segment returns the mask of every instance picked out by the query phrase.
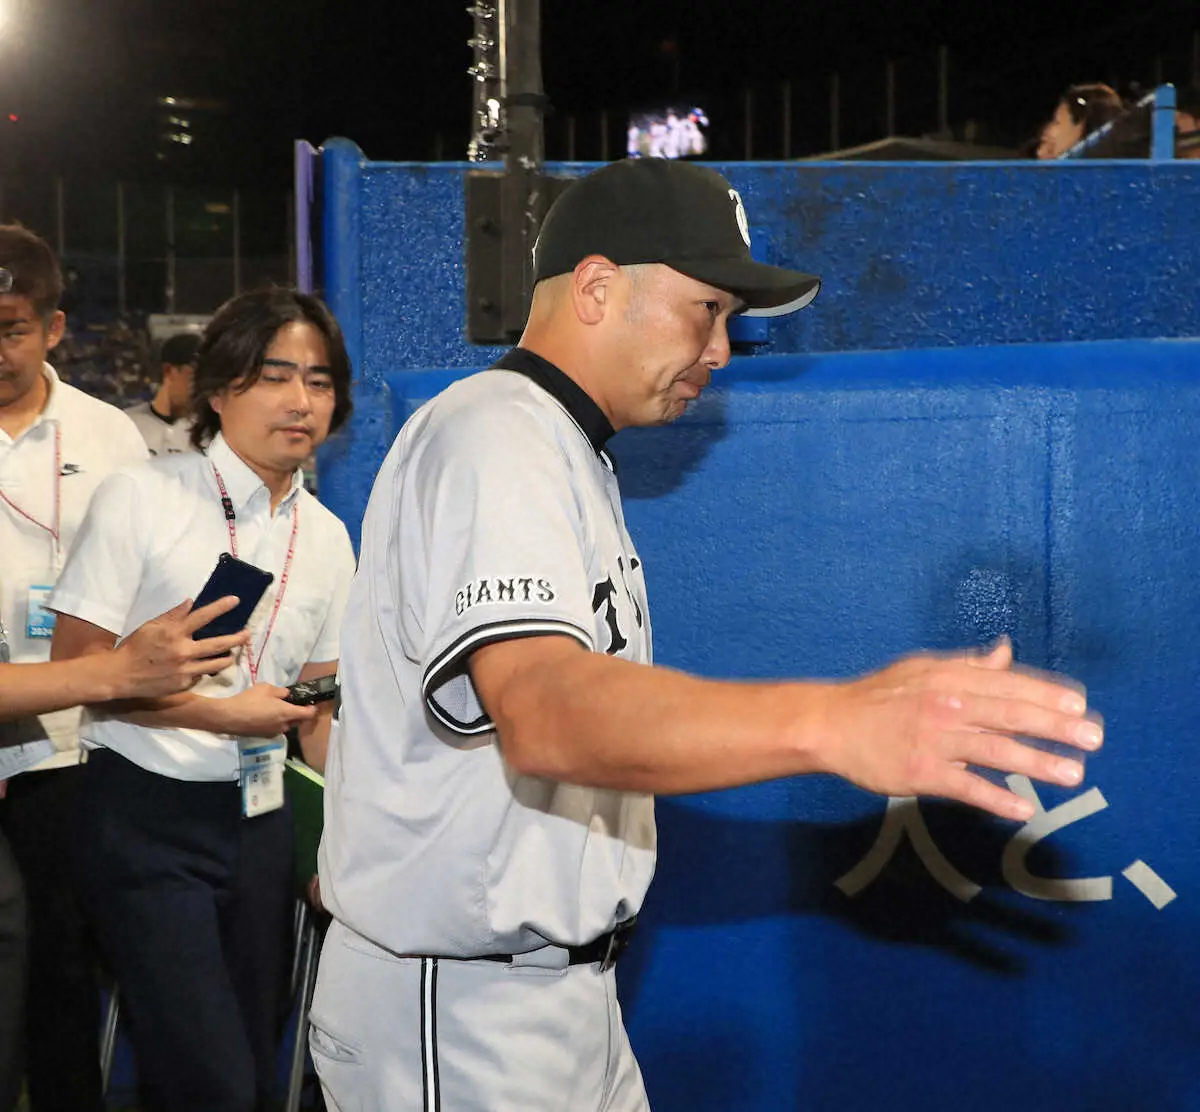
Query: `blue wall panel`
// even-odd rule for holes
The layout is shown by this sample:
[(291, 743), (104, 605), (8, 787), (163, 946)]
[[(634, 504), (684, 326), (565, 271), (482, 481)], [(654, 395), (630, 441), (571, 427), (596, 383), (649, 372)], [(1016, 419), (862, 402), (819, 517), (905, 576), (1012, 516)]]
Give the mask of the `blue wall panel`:
[[(1158, 338), (1200, 336), (1200, 163), (725, 166), (764, 237), (768, 260), (821, 272), (826, 286), (811, 311), (772, 325), (764, 356), (737, 360), (689, 415), (672, 428), (622, 433), (615, 441), (631, 530), (646, 564), (659, 660), (708, 675), (850, 675), (916, 647), (945, 648), (1010, 634), (1023, 661), (1080, 676), (1109, 723), (1109, 743), (1077, 792), (1038, 788), (1046, 838), (1003, 824), (937, 802), (889, 805), (830, 778), (813, 777), (660, 802), (661, 862), (641, 933), (621, 966), (623, 1006), (657, 1112), (693, 1110), (1199, 1109), (1195, 892), (1200, 884), (1196, 762), (1197, 514), (1200, 341)], [(355, 353), (357, 417), (321, 458), (322, 495), (356, 532), (376, 466), (410, 408), (494, 354), (463, 339), (462, 167), (370, 164), (349, 143), (326, 147), (326, 285)], [(1084, 881), (1046, 897), (1045, 881)]]
[[(1194, 835), (1200, 767), (1192, 751), (1200, 705), (1194, 654), (1200, 602), (1191, 571), (1200, 558), (1194, 495), (1200, 484), (1200, 341), (1154, 341), (737, 359), (706, 398), (673, 428), (624, 432), (614, 440), (630, 528), (645, 563), (658, 660), (703, 674), (750, 677), (853, 675), (912, 648), (944, 649), (1009, 634), (1027, 665), (1061, 668), (1085, 681), (1111, 732), (1080, 790), (1037, 789), (1046, 811), (1079, 817), (1031, 848), (1025, 864), (1031, 878), (1107, 880), (1107, 899), (1039, 899), (1002, 862), (1017, 827), (931, 801), (914, 813), (822, 776), (660, 802), (661, 861), (642, 929), (620, 972), (626, 1016), (657, 1112), (742, 1109), (1200, 1109), (1200, 1083), (1192, 1074), (1199, 1033), (1191, 1014), (1200, 984), (1194, 944), (1200, 844)], [(835, 884), (865, 859), (888, 821), (918, 813), (944, 867), (905, 836), (879, 873), (851, 895)], [(390, 375), (398, 422), (461, 371)], [(1140, 860), (1179, 895), (1160, 910), (1122, 872)]]
[[(821, 273), (825, 287), (811, 309), (770, 325), (763, 352), (776, 353), (1200, 335), (1200, 222), (1200, 162), (1141, 163), (727, 164), (719, 167), (742, 193), (767, 261)], [(394, 431), (379, 424), (389, 407), (379, 385), (385, 372), (410, 368), (482, 366), (500, 349), (469, 345), (465, 335), (463, 233), (465, 164), (372, 163), (348, 140), (332, 140), (324, 146), (326, 287), (331, 304), (353, 337), (360, 417), (319, 461), (322, 486), (343, 506), (354, 538), (373, 476)], [(550, 166), (551, 172), (576, 174), (589, 166)]]

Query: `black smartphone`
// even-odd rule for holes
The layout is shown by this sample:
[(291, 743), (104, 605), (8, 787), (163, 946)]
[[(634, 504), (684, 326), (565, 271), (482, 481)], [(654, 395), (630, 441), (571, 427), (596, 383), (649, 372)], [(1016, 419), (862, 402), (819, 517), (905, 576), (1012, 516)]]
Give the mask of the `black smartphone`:
[(302, 706), (307, 706), (334, 699), (339, 691), (335, 675), (329, 675), (315, 679), (299, 682), (290, 686), (285, 701)]
[(219, 557), (215, 568), (193, 603), (193, 610), (223, 597), (233, 595), (238, 597), (239, 602), (232, 610), (214, 619), (193, 634), (193, 639), (198, 640), (240, 632), (245, 625), (275, 576), (223, 552)]

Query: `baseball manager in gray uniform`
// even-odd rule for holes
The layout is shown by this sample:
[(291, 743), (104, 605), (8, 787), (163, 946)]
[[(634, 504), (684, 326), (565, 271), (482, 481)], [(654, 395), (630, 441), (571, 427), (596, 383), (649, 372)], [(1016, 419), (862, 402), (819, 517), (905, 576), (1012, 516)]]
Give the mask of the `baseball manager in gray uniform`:
[(642, 566), (628, 534), (606, 441), (617, 429), (666, 423), (680, 416), (731, 356), (726, 324), (735, 313), (779, 314), (801, 308), (816, 296), (818, 279), (751, 261), (745, 212), (737, 192), (713, 169), (659, 159), (610, 164), (570, 186), (549, 212), (534, 252), (536, 289), (522, 342), (488, 370), (456, 383), (419, 410), (404, 426), (377, 476), (364, 521), (361, 557), (342, 632), (342, 700), (328, 751), (325, 835), (319, 860), (322, 894), (335, 919), (325, 944), (312, 1014), (311, 1047), (331, 1108), (521, 1112), (634, 1112), (648, 1107), (641, 1077), (622, 1024), (612, 967), (643, 901), (655, 864), (654, 794), (705, 791), (801, 773), (832, 772), (879, 794), (946, 796), (1017, 820), (1031, 816), (1030, 804), (967, 769), (977, 764), (1070, 786), (1081, 780), (1081, 763), (1023, 746), (1012, 735), (1038, 736), (1095, 749), (1102, 737), (1077, 690), (1014, 671), (1006, 643), (984, 656), (913, 656), (852, 682), (721, 683), (654, 666)]

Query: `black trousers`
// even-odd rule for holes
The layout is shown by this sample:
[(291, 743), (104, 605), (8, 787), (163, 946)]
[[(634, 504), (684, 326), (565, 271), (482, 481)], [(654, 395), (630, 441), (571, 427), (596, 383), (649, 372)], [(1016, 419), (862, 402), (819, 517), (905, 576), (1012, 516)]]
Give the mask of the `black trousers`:
[(19, 1095), (23, 1073), (24, 1009), (26, 978), (27, 915), (24, 891), (18, 867), (4, 836), (0, 832), (0, 1112), (11, 1112)]
[(97, 953), (73, 883), (72, 850), (82, 769), (77, 765), (44, 772), (28, 772), (11, 779), (0, 807), (0, 827), (8, 839), (24, 881), (28, 910), (28, 991), (25, 1025), (25, 1068), (32, 1112), (100, 1112), (103, 1108), (99, 1059), (100, 1000), (97, 979)]
[(288, 808), (248, 820), (241, 817), (240, 789), (236, 784), (186, 782), (151, 773), (109, 751), (97, 750), (85, 765), (76, 859), (84, 902), (121, 993), (142, 1086), (141, 1107), (156, 1112), (246, 1112), (267, 1106), (274, 1087), (281, 998), (289, 962), (293, 899), (291, 818)]

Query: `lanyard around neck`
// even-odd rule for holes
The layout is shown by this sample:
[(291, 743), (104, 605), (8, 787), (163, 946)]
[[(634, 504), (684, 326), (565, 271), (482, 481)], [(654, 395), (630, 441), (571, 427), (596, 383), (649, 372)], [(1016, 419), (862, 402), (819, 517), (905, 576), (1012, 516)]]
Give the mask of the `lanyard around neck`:
[[(291, 515), (292, 522), (290, 538), (277, 594), (264, 636), (256, 657), (252, 646), (247, 652), (247, 660), (252, 685), (257, 683), (258, 672), (285, 595), (295, 550), (299, 523), (297, 498), (292, 504)], [(239, 559), (236, 525), (236, 513), (220, 472), (216, 465), (210, 461), (219, 492), (229, 534), (231, 554)]]
[(53, 467), (54, 510), (52, 524), (47, 524), (39, 520), (16, 503), (0, 489), (0, 499), (20, 516), (46, 532), (51, 538), (53, 560), (56, 565), (60, 563), (61, 553), (61, 501), (62, 455), (61, 442), (62, 438), (61, 425), (55, 423), (55, 445)]

